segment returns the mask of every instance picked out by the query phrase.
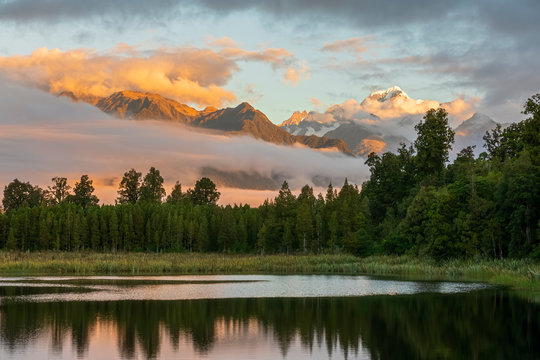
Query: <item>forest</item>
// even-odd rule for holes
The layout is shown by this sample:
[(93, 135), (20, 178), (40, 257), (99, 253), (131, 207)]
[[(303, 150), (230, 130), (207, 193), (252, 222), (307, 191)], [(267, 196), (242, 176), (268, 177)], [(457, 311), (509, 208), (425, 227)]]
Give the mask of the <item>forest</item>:
[(44, 250), (65, 251), (219, 252), (230, 253), (334, 253), (347, 252), (361, 256), (380, 254), (404, 254), (442, 259), (453, 258), (540, 258), (540, 93), (527, 100), (523, 112), (528, 118), (504, 127), (499, 126), (484, 135), (485, 149), (478, 157), (472, 147), (461, 149), (453, 162), (448, 162), (455, 136), (444, 109), (430, 109), (416, 126), (417, 138), (409, 147), (403, 144), (397, 153), (370, 154), (366, 161), (372, 175), (360, 188), (346, 180), (338, 191), (330, 183), (325, 194), (314, 194), (312, 187), (305, 185), (298, 196), (294, 196), (285, 180), (276, 196), (256, 208), (245, 205), (217, 205), (220, 193), (211, 179), (203, 177), (193, 187), (184, 192), (178, 181), (167, 196), (160, 171), (152, 167), (144, 177), (134, 169), (127, 171), (121, 180), (115, 205), (100, 205), (90, 178), (83, 174), (72, 190), (66, 178), (56, 176), (46, 189), (15, 179), (4, 188), (0, 224), (0, 249), (30, 251)]

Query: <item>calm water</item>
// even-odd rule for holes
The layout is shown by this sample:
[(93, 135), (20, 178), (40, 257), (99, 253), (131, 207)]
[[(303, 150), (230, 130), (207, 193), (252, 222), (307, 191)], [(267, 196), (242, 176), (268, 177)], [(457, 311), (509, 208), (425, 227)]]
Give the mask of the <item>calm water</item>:
[(508, 291), (474, 283), (400, 281), (360, 276), (254, 276), (101, 277), (0, 278), (0, 359), (144, 359), (148, 358), (263, 359), (341, 358), (382, 359), (411, 358), (426, 359), (445, 358), (540, 359), (540, 306)]

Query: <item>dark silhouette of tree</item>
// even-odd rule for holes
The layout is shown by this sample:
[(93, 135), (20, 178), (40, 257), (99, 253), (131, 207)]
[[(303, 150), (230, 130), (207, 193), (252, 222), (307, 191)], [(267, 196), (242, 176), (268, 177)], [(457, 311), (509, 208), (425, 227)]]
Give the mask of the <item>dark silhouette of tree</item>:
[(79, 182), (75, 183), (74, 192), (68, 199), (73, 203), (79, 205), (84, 208), (90, 206), (94, 206), (98, 205), (99, 201), (97, 196), (93, 194), (94, 190), (93, 181), (89, 179), (89, 175), (82, 175)]
[(63, 177), (54, 177), (52, 179), (53, 185), (48, 187), (48, 191), (47, 192), (51, 202), (54, 204), (58, 204), (62, 202), (68, 198), (70, 194), (71, 186), (67, 182), (67, 178)]
[(142, 173), (138, 172), (133, 168), (126, 172), (125, 172), (119, 186), (117, 202), (121, 204), (135, 204), (138, 200), (140, 196), (140, 192), (141, 182)]
[(140, 188), (140, 201), (154, 203), (161, 203), (163, 198), (166, 194), (163, 185), (164, 180), (159, 171), (153, 167), (151, 167), (148, 172), (145, 176), (143, 180), (142, 184)]
[(428, 110), (420, 123), (415, 126), (417, 133), (417, 138), (414, 143), (416, 151), (416, 164), (420, 177), (435, 176), (442, 172), (445, 164), (448, 160), (448, 156), (454, 141), (454, 133), (448, 122), (448, 114), (444, 109), (440, 108), (438, 110), (432, 109)]
[(167, 197), (166, 202), (172, 204), (179, 204), (183, 201), (185, 197), (183, 193), (182, 192), (181, 184), (177, 181), (172, 189), (170, 194)]
[(221, 194), (217, 190), (216, 186), (208, 177), (203, 177), (197, 181), (193, 189), (188, 190), (188, 197), (194, 205), (215, 205), (219, 199)]
[(22, 182), (17, 179), (15, 179), (4, 188), (2, 204), (5, 211), (10, 211), (26, 205), (31, 207), (41, 204), (44, 200), (44, 191), (37, 186), (33, 186), (28, 182)]

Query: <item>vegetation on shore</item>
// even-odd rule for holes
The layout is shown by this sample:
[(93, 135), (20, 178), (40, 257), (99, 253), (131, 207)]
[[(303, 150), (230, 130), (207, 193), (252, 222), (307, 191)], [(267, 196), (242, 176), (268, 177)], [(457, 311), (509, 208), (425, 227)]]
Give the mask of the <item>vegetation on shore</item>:
[(12, 251), (65, 251), (182, 253), (186, 252), (240, 254), (317, 254), (346, 252), (361, 256), (406, 255), (415, 258), (431, 258), (438, 261), (482, 259), (540, 259), (540, 108), (540, 93), (528, 100), (523, 111), (530, 118), (503, 128), (499, 126), (485, 135), (486, 151), (477, 156), (472, 146), (462, 149), (452, 164), (447, 163), (455, 136), (444, 109), (430, 109), (416, 126), (418, 137), (410, 147), (403, 144), (397, 153), (370, 154), (366, 162), (371, 172), (370, 178), (360, 188), (345, 181), (338, 193), (329, 183), (326, 194), (315, 195), (311, 186), (305, 185), (298, 196), (293, 195), (285, 180), (276, 197), (255, 208), (245, 205), (216, 205), (220, 195), (214, 183), (209, 178), (201, 178), (193, 189), (183, 192), (178, 182), (165, 200), (164, 178), (153, 166), (145, 176), (133, 169), (125, 173), (120, 183), (116, 205), (99, 205), (90, 178), (84, 174), (71, 192), (66, 178), (53, 177), (53, 184), (47, 191), (16, 179), (5, 187), (2, 201), (4, 212), (0, 212), (0, 248)]
[(371, 256), (362, 258), (346, 254), (292, 255), (238, 255), (187, 253), (113, 253), (75, 252), (11, 252), (1, 251), (0, 256), (0, 274), (4, 276), (15, 275), (179, 275), (202, 274), (298, 274), (395, 275), (415, 279), (480, 281), (522, 289), (540, 290), (540, 279), (530, 273), (540, 273), (540, 263), (527, 259), (485, 259), (463, 260), (455, 259), (438, 262), (432, 259), (407, 256)]

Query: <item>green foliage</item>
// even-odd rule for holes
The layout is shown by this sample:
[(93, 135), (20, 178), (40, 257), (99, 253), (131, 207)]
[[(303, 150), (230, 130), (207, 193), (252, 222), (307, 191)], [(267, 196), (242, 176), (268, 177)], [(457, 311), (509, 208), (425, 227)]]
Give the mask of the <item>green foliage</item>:
[(31, 185), (29, 182), (22, 182), (17, 179), (15, 179), (4, 188), (2, 204), (5, 212), (7, 212), (18, 208), (22, 206), (36, 206), (43, 202), (45, 198), (43, 190), (36, 186)]
[(164, 180), (159, 171), (153, 167), (151, 167), (148, 172), (145, 176), (143, 180), (142, 184), (140, 188), (140, 201), (144, 202), (155, 203), (160, 204), (162, 200), (166, 193), (163, 184)]
[[(424, 117), (424, 121), (417, 125), (418, 137), (415, 143), (415, 152), (402, 146), (398, 154), (386, 153), (382, 155), (370, 154), (366, 162), (371, 172), (370, 180), (363, 184), (361, 196), (369, 202), (370, 217), (374, 238), (372, 250), (389, 254), (399, 254), (408, 253), (432, 257), (439, 260), (448, 258), (463, 257), (469, 258), (488, 257), (496, 258), (533, 256), (539, 252), (540, 191), (538, 187), (540, 180), (540, 95), (535, 95), (526, 102), (524, 113), (532, 116), (521, 122), (513, 124), (504, 129), (499, 126), (484, 137), (488, 153), (475, 158), (473, 148), (469, 147), (461, 150), (452, 164), (446, 165), (449, 150), (453, 141), (453, 135), (443, 110), (429, 110)], [(359, 243), (345, 236), (347, 248), (359, 254)]]
[(53, 185), (48, 187), (48, 192), (49, 201), (54, 204), (58, 204), (64, 201), (69, 197), (70, 193), (71, 186), (67, 184), (67, 178), (63, 177), (54, 177), (52, 179)]
[(79, 205), (84, 208), (90, 206), (94, 206), (98, 205), (99, 201), (96, 195), (93, 194), (94, 190), (93, 181), (89, 179), (88, 175), (82, 175), (79, 182), (76, 183), (74, 189), (74, 195), (69, 196), (68, 200), (73, 203)]
[(304, 186), (298, 196), (294, 196), (286, 180), (275, 197), (257, 208), (246, 206), (216, 206), (220, 195), (215, 184), (209, 178), (202, 178), (184, 195), (178, 181), (164, 203), (163, 179), (157, 169), (151, 168), (138, 189), (140, 174), (132, 169), (123, 175), (117, 205), (98, 207), (91, 180), (84, 174), (69, 196), (66, 178), (54, 178), (47, 202), (41, 189), (16, 179), (5, 188), (3, 202), (5, 213), (0, 213), (0, 247), (11, 250), (116, 251), (257, 253), (265, 254), (288, 253), (348, 252), (362, 256), (377, 254), (412, 254), (443, 261), (452, 258), (507, 258), (540, 257), (540, 95), (534, 95), (526, 104), (524, 112), (530, 117), (503, 130), (498, 128), (486, 136), (488, 152), (475, 159), (473, 147), (462, 149), (451, 164), (446, 164), (453, 137), (445, 110), (429, 110), (417, 127), (418, 137), (414, 147), (401, 146), (397, 153), (370, 154), (367, 160), (371, 175), (360, 190), (346, 180), (338, 192), (330, 183), (325, 195), (316, 196), (309, 185)]
[(414, 143), (416, 151), (416, 165), (418, 173), (421, 177), (427, 177), (439, 174), (443, 171), (445, 162), (448, 161), (449, 151), (454, 141), (454, 133), (448, 122), (447, 112), (440, 107), (438, 110), (432, 109), (428, 110), (421, 122), (415, 126), (417, 133), (417, 138)]
[(188, 190), (187, 195), (193, 204), (198, 205), (215, 205), (219, 199), (220, 195), (215, 184), (207, 177), (203, 177), (197, 181), (193, 189)]
[(166, 202), (170, 204), (174, 204), (178, 205), (179, 204), (183, 201), (185, 197), (183, 193), (182, 192), (181, 184), (177, 181), (174, 186), (170, 193), (167, 197)]
[(137, 202), (140, 196), (140, 192), (141, 182), (142, 173), (138, 172), (133, 168), (126, 172), (125, 172), (119, 186), (117, 202), (121, 204), (133, 204)]

